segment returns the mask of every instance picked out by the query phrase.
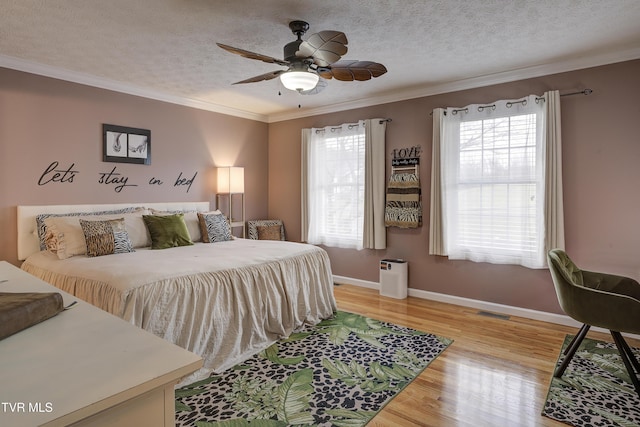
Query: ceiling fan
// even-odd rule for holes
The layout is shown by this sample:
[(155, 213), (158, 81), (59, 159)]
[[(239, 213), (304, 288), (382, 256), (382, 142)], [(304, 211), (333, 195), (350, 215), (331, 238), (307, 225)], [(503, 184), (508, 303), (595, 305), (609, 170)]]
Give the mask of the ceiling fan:
[(340, 60), (347, 51), (347, 37), (343, 32), (326, 30), (313, 34), (306, 40), (302, 40), (302, 36), (309, 30), (309, 24), (304, 21), (297, 20), (289, 22), (289, 27), (297, 39), (284, 46), (284, 60), (217, 43), (218, 46), (230, 52), (247, 58), (288, 67), (288, 70), (277, 70), (233, 83), (238, 84), (258, 82), (273, 79), (280, 76), (281, 81), (286, 88), (306, 95), (318, 93), (327, 86), (327, 80), (332, 78), (343, 81), (362, 81), (383, 75), (387, 70), (384, 65), (372, 61)]

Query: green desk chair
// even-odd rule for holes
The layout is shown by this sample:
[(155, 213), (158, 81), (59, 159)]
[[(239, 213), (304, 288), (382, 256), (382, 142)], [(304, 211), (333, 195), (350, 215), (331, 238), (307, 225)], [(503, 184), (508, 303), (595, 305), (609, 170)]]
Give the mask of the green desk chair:
[(548, 252), (548, 263), (560, 306), (568, 316), (584, 324), (564, 352), (565, 358), (554, 374), (557, 379), (561, 377), (591, 326), (609, 329), (637, 393), (640, 397), (640, 364), (620, 332), (640, 334), (640, 285), (637, 281), (627, 277), (581, 270), (574, 264), (564, 251), (556, 248)]

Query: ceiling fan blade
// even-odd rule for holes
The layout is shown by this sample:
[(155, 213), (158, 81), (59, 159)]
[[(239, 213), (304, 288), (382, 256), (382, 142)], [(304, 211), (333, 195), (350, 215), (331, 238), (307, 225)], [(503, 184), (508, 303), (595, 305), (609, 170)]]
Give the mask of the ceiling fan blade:
[(348, 42), (345, 34), (338, 31), (321, 31), (321, 32), (313, 34), (305, 41), (301, 42), (296, 56), (304, 58), (309, 57), (313, 57), (316, 64), (320, 66), (326, 66), (332, 64), (337, 61), (346, 53), (348, 49), (346, 45)]
[(227, 45), (220, 43), (216, 43), (219, 47), (227, 51), (241, 56), (246, 58), (258, 60), (268, 63), (274, 63), (279, 65), (288, 66), (289, 62), (279, 59), (265, 55), (260, 54), (237, 48)]
[(318, 82), (315, 87), (309, 90), (303, 91), (299, 91), (300, 94), (305, 95), (313, 95), (318, 93), (324, 90), (328, 85), (328, 83), (326, 79), (320, 78)]
[(385, 66), (379, 63), (368, 61), (360, 61), (354, 60), (352, 61), (340, 61), (324, 68), (319, 68), (318, 73), (320, 76), (326, 79), (334, 78), (343, 81), (363, 81), (380, 76), (387, 72), (387, 70)]
[(236, 84), (240, 84), (257, 82), (269, 80), (273, 79), (277, 77), (281, 74), (287, 71), (288, 70), (276, 70), (278, 71), (274, 71), (266, 73), (247, 79), (233, 83), (234, 85)]

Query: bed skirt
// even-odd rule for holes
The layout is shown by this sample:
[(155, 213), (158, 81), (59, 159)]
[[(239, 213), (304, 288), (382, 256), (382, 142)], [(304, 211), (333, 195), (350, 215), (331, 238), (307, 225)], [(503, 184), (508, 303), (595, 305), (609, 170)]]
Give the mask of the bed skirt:
[[(288, 242), (269, 242), (238, 239), (231, 242), (204, 244), (158, 251), (138, 250), (134, 253), (100, 257), (109, 263), (97, 269), (92, 262), (98, 258), (78, 257), (60, 260), (46, 252), (37, 253), (25, 261), (22, 269), (57, 287), (156, 335), (199, 355), (204, 358), (204, 368), (188, 380), (194, 380), (227, 369), (307, 324), (316, 324), (336, 311), (329, 257), (325, 251), (314, 246)], [(237, 258), (237, 267), (224, 269), (225, 257)], [(211, 264), (203, 261), (208, 258), (216, 259), (213, 268), (202, 267)], [(176, 263), (177, 254), (184, 254), (185, 258)], [(104, 269), (111, 272), (105, 278), (100, 277)], [(123, 263), (118, 270), (117, 262)], [(141, 272), (140, 265), (146, 265)]]

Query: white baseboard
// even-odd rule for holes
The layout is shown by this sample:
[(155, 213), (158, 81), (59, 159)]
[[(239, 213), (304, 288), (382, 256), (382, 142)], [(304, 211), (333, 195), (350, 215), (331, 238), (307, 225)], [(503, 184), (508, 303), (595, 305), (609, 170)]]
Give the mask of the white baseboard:
[(333, 275), (334, 283), (343, 284), (348, 284), (371, 289), (380, 290), (380, 286), (378, 282), (374, 282), (357, 279), (347, 277), (343, 276)]
[[(409, 288), (408, 295), (413, 297), (430, 300), (488, 311), (495, 313), (503, 314), (536, 320), (573, 327), (579, 328), (583, 325), (568, 316), (559, 314), (546, 312), (511, 306), (489, 302), (422, 290)], [(378, 282), (374, 282), (351, 278), (343, 276), (333, 275), (334, 282), (340, 284), (348, 284), (373, 289), (379, 290), (380, 286)], [(609, 333), (606, 329), (592, 327), (591, 330), (600, 332)], [(631, 338), (640, 339), (640, 336), (632, 334), (622, 334)]]

